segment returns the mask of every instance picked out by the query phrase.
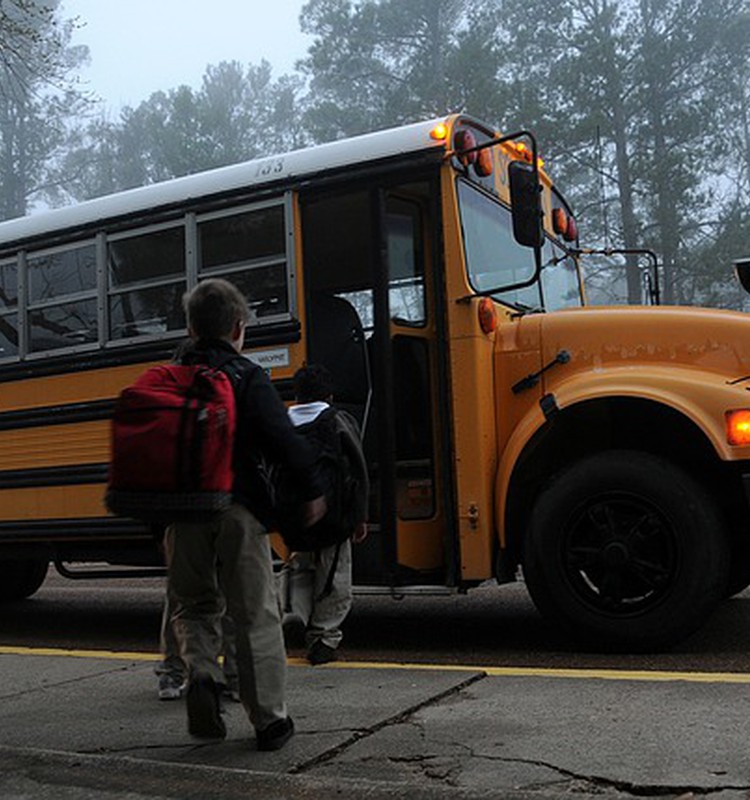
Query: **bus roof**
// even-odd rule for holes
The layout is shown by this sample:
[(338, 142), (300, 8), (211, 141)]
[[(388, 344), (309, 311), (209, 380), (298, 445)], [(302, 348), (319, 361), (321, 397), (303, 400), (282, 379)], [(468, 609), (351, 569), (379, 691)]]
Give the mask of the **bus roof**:
[(348, 165), (369, 162), (418, 151), (445, 147), (444, 141), (430, 137), (430, 132), (439, 123), (451, 124), (455, 117), (430, 120), (335, 141), (283, 154), (271, 155), (249, 161), (95, 198), (73, 205), (0, 223), (0, 243), (4, 245), (67, 229), (77, 229), (100, 220), (126, 217), (133, 214), (256, 186), (285, 181)]

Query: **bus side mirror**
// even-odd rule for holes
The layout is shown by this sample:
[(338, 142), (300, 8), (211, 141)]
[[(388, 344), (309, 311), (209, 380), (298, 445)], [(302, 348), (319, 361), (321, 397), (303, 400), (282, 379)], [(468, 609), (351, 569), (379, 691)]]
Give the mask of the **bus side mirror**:
[(734, 270), (737, 277), (744, 290), (750, 293), (750, 257), (747, 257), (738, 259), (733, 262)]
[(543, 241), (542, 215), (541, 200), (541, 190), (536, 173), (532, 165), (521, 161), (511, 161), (508, 167), (512, 213), (512, 222), (514, 238), (521, 245), (534, 248), (541, 248)]

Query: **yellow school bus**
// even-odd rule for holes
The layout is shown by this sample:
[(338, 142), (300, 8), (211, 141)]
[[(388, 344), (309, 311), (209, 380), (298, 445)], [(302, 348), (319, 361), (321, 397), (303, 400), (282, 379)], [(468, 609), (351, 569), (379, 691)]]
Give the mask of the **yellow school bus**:
[(253, 318), (246, 339), (246, 355), (266, 368), (283, 398), (291, 399), (291, 376), (305, 362), (325, 363), (334, 375), (337, 403), (360, 419), (372, 481), (370, 537), (354, 550), (356, 590), (391, 594), (464, 592), (490, 579), (506, 583), (523, 577), (539, 610), (572, 636), (603, 647), (639, 649), (665, 647), (695, 630), (722, 599), (750, 583), (747, 484), (750, 432), (750, 318), (723, 310), (666, 307), (586, 307), (580, 270), (577, 226), (570, 208), (540, 163), (533, 136), (524, 131), (504, 136), (470, 116), (452, 115), (152, 185), (0, 225), (0, 594), (6, 601), (28, 596), (38, 588), (51, 562), (68, 575), (72, 564), (144, 567), (161, 563), (152, 533), (137, 521), (109, 516), (103, 504), (109, 454), (109, 421), (115, 398), (145, 367), (168, 359), (186, 334), (181, 295), (204, 277), (221, 275), (237, 284), (249, 298)]

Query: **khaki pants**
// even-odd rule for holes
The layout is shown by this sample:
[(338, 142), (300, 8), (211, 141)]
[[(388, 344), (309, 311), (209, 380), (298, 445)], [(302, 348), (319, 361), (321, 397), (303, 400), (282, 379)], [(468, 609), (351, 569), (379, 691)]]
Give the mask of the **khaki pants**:
[(225, 682), (218, 660), (222, 642), (221, 619), (225, 605), (235, 625), (240, 698), (251, 722), (257, 730), (263, 730), (275, 721), (286, 717), (286, 656), (276, 595), (269, 539), (261, 525), (245, 507), (236, 504), (210, 522), (173, 524), (167, 530), (165, 542), (169, 567), (168, 588), (175, 605), (172, 620), (182, 659), (187, 666), (189, 678), (210, 677), (219, 685)]
[[(183, 682), (187, 676), (187, 670), (180, 654), (180, 648), (175, 635), (172, 622), (175, 603), (166, 591), (162, 615), (160, 634), (160, 650), (162, 658), (155, 667), (155, 673), (160, 676), (168, 675), (178, 684)], [(222, 635), (223, 677), (224, 681), (233, 691), (237, 690), (238, 685), (235, 636), (235, 626), (228, 614), (224, 613), (221, 619)]]
[(307, 627), (306, 634), (306, 643), (309, 649), (317, 640), (336, 650), (342, 639), (341, 626), (352, 607), (352, 570), (351, 541), (347, 540), (341, 544), (331, 592), (326, 595), (325, 589), (335, 557), (336, 545), (314, 552), (299, 552), (292, 555), (280, 574), (280, 592), (283, 611), (301, 618)]

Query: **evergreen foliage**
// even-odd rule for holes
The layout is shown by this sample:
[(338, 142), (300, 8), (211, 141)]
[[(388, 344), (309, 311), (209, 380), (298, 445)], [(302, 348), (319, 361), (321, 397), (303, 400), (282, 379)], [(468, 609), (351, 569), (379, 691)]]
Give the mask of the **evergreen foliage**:
[[(27, 213), (30, 200), (43, 194), (57, 202), (69, 202), (285, 150), (456, 111), (469, 113), (506, 130), (525, 128), (535, 131), (552, 177), (573, 202), (586, 246), (653, 248), (662, 262), (665, 301), (743, 307), (730, 273), (731, 259), (750, 254), (750, 0), (306, 0), (299, 23), (312, 42), (294, 73), (275, 78), (268, 62), (208, 65), (200, 88), (165, 87), (112, 121), (103, 116), (72, 129), (69, 115), (82, 116), (84, 97), (69, 80), (87, 53), (68, 47), (72, 22), (59, 20), (58, 0), (1, 0), (0, 19), (0, 217)], [(639, 302), (642, 290), (636, 257), (615, 267), (592, 260), (586, 267), (593, 299)]]

